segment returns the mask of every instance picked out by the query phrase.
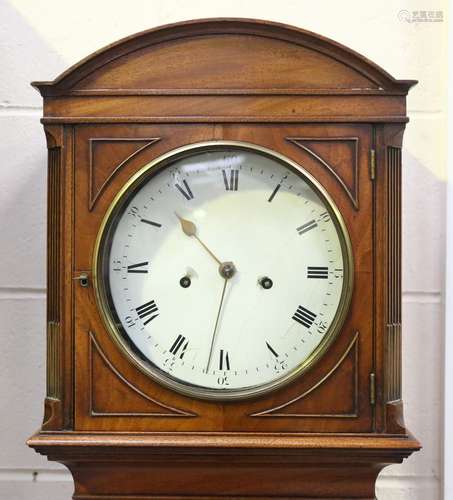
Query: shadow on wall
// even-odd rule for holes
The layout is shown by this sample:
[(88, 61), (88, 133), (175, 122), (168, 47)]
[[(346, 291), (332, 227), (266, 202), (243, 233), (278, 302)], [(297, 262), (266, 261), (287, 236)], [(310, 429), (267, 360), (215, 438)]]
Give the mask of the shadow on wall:
[[(1, 0), (0, 5), (0, 17), (1, 21), (0, 34), (0, 45), (2, 76), (0, 86), (0, 107), (42, 107), (42, 102), (38, 93), (30, 87), (30, 82), (39, 79), (52, 79), (67, 68), (67, 63), (36, 31), (18, 11), (6, 0)], [(49, 10), (49, 17), (51, 14), (51, 9), (48, 3), (41, 8)]]
[[(439, 262), (445, 262), (444, 239), (446, 192), (446, 182), (405, 149), (403, 140), (403, 317), (403, 398), (406, 427), (422, 442), (422, 450), (414, 454), (401, 465), (390, 466), (383, 470), (377, 482), (378, 500), (388, 500), (396, 498), (415, 500), (438, 500), (442, 499), (440, 474), (442, 459), (442, 412), (443, 390), (443, 308), (439, 286), (442, 279)], [(409, 127), (417, 127), (416, 119), (412, 119)]]
[(44, 471), (63, 467), (51, 464), (25, 446), (25, 440), (41, 425), (45, 390), (45, 308), (46, 182), (46, 150), (44, 134), (40, 122), (41, 97), (30, 85), (30, 81), (39, 78), (53, 78), (65, 68), (66, 64), (59, 54), (46, 43), (7, 0), (0, 0), (0, 54), (2, 71), (0, 82), (0, 162), (0, 337), (5, 355), (0, 365), (0, 393), (4, 404), (0, 405), (0, 433), (2, 444), (0, 451), (0, 499), (11, 500), (41, 500), (70, 498), (73, 488), (69, 481), (60, 482), (56, 472), (32, 474), (35, 471)]

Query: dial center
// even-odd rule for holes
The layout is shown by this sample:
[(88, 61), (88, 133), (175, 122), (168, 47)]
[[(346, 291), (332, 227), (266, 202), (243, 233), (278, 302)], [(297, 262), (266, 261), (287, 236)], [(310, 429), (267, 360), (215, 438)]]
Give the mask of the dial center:
[(226, 279), (228, 279), (232, 278), (237, 271), (233, 262), (224, 262), (220, 264), (219, 268), (219, 272), (222, 277)]

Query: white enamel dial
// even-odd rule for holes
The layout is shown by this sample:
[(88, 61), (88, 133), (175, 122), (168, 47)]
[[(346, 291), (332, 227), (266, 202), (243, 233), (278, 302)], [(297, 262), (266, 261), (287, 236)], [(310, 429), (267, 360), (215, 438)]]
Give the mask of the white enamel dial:
[(346, 311), (350, 274), (348, 239), (332, 204), (304, 171), (264, 151), (231, 144), (196, 147), (147, 169), (117, 201), (108, 218), (100, 239), (98, 281), (103, 309), (115, 337), (141, 369), (174, 389), (200, 397), (239, 398), (270, 390), (300, 373), (326, 346), (338, 329)]

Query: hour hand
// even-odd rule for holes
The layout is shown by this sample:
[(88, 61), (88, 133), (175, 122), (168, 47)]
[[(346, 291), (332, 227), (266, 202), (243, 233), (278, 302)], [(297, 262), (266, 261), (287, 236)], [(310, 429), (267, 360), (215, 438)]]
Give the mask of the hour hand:
[(195, 224), (191, 221), (184, 219), (181, 217), (175, 212), (175, 214), (179, 220), (183, 231), (187, 236), (196, 236), (197, 229), (196, 228)]
[(197, 229), (194, 223), (188, 220), (181, 217), (175, 212), (176, 217), (179, 219), (181, 226), (182, 230), (187, 236), (191, 237), (193, 236), (213, 258), (220, 266), (223, 262), (216, 257), (213, 253), (200, 239), (197, 235)]

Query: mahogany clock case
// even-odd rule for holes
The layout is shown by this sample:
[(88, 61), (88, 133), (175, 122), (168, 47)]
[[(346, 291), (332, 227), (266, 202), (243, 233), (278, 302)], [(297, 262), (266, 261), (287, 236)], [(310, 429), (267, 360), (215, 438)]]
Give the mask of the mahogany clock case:
[[(401, 395), (401, 147), (406, 118), (405, 97), (414, 81), (397, 80), (358, 54), (318, 35), (283, 25), (252, 20), (222, 19), (181, 23), (143, 32), (100, 50), (51, 82), (34, 83), (44, 98), (44, 124), (49, 152), (47, 387), (43, 429), (28, 441), (31, 447), (68, 465), (76, 480), (76, 498), (192, 498), (214, 498), (217, 483), (232, 497), (262, 498), (266, 495), (311, 498), (372, 498), (376, 475), (385, 464), (399, 462), (420, 446), (404, 428)], [(116, 194), (143, 166), (175, 148), (206, 141), (239, 141), (276, 151), (300, 165), (321, 183), (341, 212), (351, 240), (354, 260), (354, 284), (350, 307), (342, 329), (323, 357), (307, 372), (288, 385), (254, 399), (230, 402), (214, 402), (188, 397), (161, 386), (133, 365), (113, 340), (101, 317), (92, 284), (93, 254), (101, 223)], [(160, 456), (159, 471), (133, 484), (127, 479), (106, 481), (106, 472), (134, 477)], [(185, 478), (185, 487), (161, 476), (177, 471)], [(227, 481), (231, 473), (245, 474), (243, 483)], [(275, 469), (277, 482), (265, 481), (267, 468)], [(204, 470), (208, 476), (202, 484), (195, 476)], [(229, 455), (234, 450), (238, 466), (234, 466)], [(214, 469), (203, 457), (211, 455)], [(352, 481), (353, 467), (359, 471)]]

